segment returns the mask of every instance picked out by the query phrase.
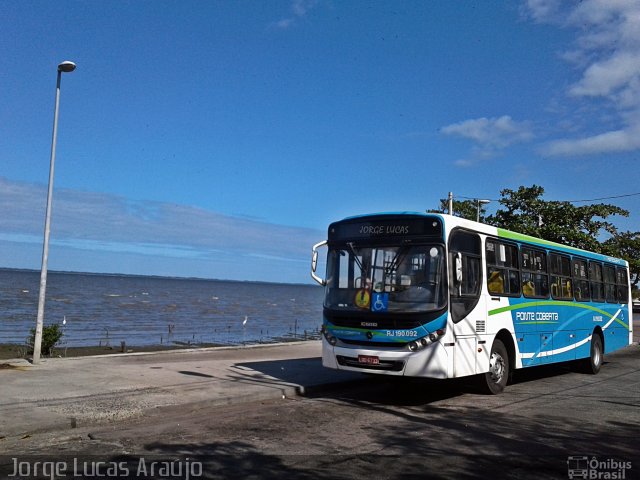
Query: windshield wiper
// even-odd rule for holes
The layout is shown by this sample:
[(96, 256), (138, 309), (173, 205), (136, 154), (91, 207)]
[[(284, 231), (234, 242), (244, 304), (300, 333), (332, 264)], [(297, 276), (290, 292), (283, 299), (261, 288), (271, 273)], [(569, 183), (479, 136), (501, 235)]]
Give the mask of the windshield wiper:
[(406, 256), (408, 252), (408, 247), (401, 247), (394, 257), (392, 261), (384, 269), (385, 275), (389, 275), (395, 272)]
[(346, 242), (349, 247), (353, 255), (355, 261), (360, 269), (360, 276), (365, 276), (366, 274), (365, 270), (361, 262), (360, 261), (356, 252), (353, 245), (353, 242)]

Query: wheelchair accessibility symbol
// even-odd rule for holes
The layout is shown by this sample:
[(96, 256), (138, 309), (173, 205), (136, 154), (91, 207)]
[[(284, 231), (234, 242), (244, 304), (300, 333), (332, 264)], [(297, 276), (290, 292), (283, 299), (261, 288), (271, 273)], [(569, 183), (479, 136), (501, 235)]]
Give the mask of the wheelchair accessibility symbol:
[(388, 308), (388, 293), (373, 293), (371, 305), (371, 310), (374, 312), (386, 312)]

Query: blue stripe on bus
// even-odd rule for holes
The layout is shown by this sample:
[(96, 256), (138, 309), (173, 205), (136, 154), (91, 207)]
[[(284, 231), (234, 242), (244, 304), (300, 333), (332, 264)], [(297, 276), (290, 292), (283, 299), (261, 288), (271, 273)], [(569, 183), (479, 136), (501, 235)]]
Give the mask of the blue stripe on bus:
[(591, 335), (596, 327), (600, 326), (605, 337), (605, 351), (611, 351), (628, 345), (629, 319), (630, 319), (628, 304), (582, 303), (563, 301), (529, 301), (521, 299), (510, 299), (514, 303), (506, 307), (497, 308), (489, 311), (489, 316), (510, 312), (523, 366), (529, 366), (589, 357)]
[[(325, 329), (334, 336), (348, 340), (353, 340), (365, 342), (370, 341), (396, 343), (406, 343), (424, 337), (437, 330), (446, 328), (448, 314), (446, 313), (418, 328), (410, 329), (376, 329), (336, 326), (325, 320)], [(367, 334), (373, 335), (371, 339), (367, 338)]]

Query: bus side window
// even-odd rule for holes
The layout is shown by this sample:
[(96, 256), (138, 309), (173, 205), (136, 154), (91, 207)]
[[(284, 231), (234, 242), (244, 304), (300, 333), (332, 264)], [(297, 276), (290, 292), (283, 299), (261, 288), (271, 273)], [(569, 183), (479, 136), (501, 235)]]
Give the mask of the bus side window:
[(573, 299), (573, 294), (571, 282), (571, 273), (570, 260), (568, 256), (551, 253), (550, 258), (551, 286), (551, 294), (554, 299), (571, 300)]
[(600, 302), (604, 302), (605, 300), (603, 279), (602, 264), (595, 262), (589, 261), (589, 274), (591, 290), (591, 294), (593, 301)]
[(522, 289), (524, 297), (533, 298), (548, 298), (549, 293), (549, 289), (547, 269), (547, 254), (544, 252), (522, 247)]
[(591, 296), (590, 293), (587, 269), (587, 264), (586, 260), (574, 258), (572, 264), (572, 274), (574, 285), (575, 300), (580, 301), (589, 301)]
[(628, 303), (629, 298), (628, 274), (626, 268), (616, 268), (617, 282), (617, 293), (618, 301), (622, 303)]
[(615, 268), (606, 264), (604, 267), (605, 295), (607, 303), (617, 303), (616, 292), (616, 281)]
[(486, 246), (487, 287), (490, 294), (495, 295), (520, 296), (520, 285), (519, 258), (517, 246), (491, 239), (487, 239)]

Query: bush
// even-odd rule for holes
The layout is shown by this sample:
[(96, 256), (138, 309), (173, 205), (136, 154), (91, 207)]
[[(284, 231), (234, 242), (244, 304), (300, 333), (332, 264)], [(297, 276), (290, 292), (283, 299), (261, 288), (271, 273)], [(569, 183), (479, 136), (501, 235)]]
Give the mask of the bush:
[[(41, 351), (43, 355), (51, 355), (51, 351), (57, 344), (63, 336), (63, 332), (59, 324), (55, 324), (43, 326), (42, 340), (41, 345)], [(30, 354), (33, 354), (33, 350), (35, 341), (36, 328), (32, 328), (30, 331), (30, 336), (28, 342), (30, 349)]]

